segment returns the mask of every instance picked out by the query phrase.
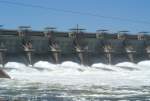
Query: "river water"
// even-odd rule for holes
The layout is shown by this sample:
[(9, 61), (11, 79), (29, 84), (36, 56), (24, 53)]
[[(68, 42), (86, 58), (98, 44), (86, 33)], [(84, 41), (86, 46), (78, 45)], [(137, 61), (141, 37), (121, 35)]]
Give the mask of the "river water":
[(66, 61), (60, 64), (55, 65), (46, 61), (39, 61), (32, 66), (27, 66), (23, 64), (15, 62), (9, 62), (5, 65), (4, 70), (10, 75), (11, 79), (0, 79), (0, 101), (38, 101), (142, 101), (140, 100), (146, 101), (150, 100), (150, 60), (146, 60), (140, 62), (136, 64), (129, 62), (125, 62), (119, 63), (115, 65), (109, 65), (101, 63), (96, 63), (89, 67), (87, 66), (80, 65), (76, 63), (70, 61)]

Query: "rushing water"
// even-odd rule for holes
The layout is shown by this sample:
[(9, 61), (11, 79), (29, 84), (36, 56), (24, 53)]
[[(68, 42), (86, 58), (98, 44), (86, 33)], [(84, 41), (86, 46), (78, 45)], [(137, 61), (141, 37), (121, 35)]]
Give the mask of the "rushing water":
[(113, 65), (108, 65), (101, 63), (96, 63), (89, 67), (85, 66), (69, 61), (64, 62), (56, 65), (45, 61), (40, 61), (36, 63), (32, 66), (27, 66), (23, 64), (14, 62), (8, 62), (5, 66), (5, 71), (10, 75), (11, 79), (0, 79), (0, 101), (4, 99), (10, 101), (102, 101), (107, 101), (111, 100), (115, 101), (119, 100), (120, 101), (128, 101), (132, 100), (133, 101), (150, 100), (150, 61), (146, 60), (147, 61), (142, 61), (136, 64), (128, 62), (124, 62)]

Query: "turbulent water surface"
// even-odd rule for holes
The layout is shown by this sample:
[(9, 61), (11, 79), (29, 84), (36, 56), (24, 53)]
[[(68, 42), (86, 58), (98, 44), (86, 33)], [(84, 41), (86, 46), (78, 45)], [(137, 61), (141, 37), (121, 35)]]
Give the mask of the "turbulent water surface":
[(146, 60), (147, 61), (142, 61), (136, 64), (128, 62), (124, 62), (113, 65), (108, 65), (101, 63), (96, 63), (89, 67), (84, 66), (70, 61), (66, 61), (62, 63), (57, 65), (44, 61), (40, 61), (36, 63), (32, 66), (27, 66), (23, 64), (14, 62), (8, 62), (5, 66), (5, 70), (11, 77), (11, 79), (0, 79), (0, 101), (4, 99), (10, 101), (99, 101), (103, 100), (107, 101), (111, 100), (116, 101), (116, 100), (123, 101), (138, 100), (136, 101), (146, 100), (150, 100), (150, 61)]

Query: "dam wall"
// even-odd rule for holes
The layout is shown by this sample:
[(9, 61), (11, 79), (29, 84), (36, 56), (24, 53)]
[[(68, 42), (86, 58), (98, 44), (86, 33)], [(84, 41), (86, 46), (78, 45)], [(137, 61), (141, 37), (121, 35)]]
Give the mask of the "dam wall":
[(97, 33), (75, 32), (64, 32), (50, 31), (46, 33), (41, 31), (33, 31), (23, 30), (20, 32), (17, 30), (6, 30), (2, 29), (4, 30), (0, 30), (0, 61), (1, 63), (11, 61), (21, 61), (26, 63), (27, 64), (32, 64), (37, 61), (42, 59), (45, 60), (56, 63), (59, 63), (63, 61), (72, 61), (79, 62), (83, 64), (91, 64), (95, 62), (99, 62), (114, 63), (120, 61), (129, 61), (136, 62), (140, 60), (148, 59), (149, 58), (150, 48), (150, 36), (146, 35), (141, 36), (137, 35), (127, 34), (129, 35), (123, 33), (121, 37), (117, 36), (120, 34), (114, 33)]

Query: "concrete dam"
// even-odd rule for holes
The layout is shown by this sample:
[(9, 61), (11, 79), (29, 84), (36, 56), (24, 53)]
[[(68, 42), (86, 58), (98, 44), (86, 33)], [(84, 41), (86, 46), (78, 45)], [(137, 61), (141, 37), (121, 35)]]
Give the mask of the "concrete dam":
[(77, 28), (73, 29), (72, 28), (70, 32), (59, 32), (54, 30), (54, 28), (46, 28), (45, 31), (34, 31), (30, 30), (30, 28), (24, 26), (20, 26), (18, 30), (13, 30), (1, 29), (0, 32), (0, 64), (4, 64), (11, 61), (20, 62), (27, 64), (31, 64), (31, 65), (40, 60), (47, 61), (54, 63), (60, 63), (64, 61), (72, 61), (85, 65), (90, 65), (94, 63), (99, 62), (110, 64), (114, 64), (123, 61), (127, 61), (136, 62), (150, 58), (150, 36), (148, 35), (144, 32), (140, 32), (140, 33), (135, 35), (131, 34), (130, 33), (129, 35), (127, 31), (122, 31), (115, 33), (109, 33), (105, 30), (99, 30), (95, 33), (89, 33), (85, 32), (81, 29)]

